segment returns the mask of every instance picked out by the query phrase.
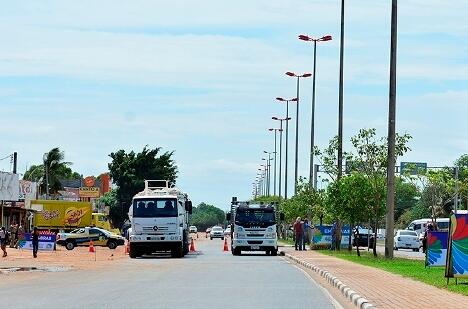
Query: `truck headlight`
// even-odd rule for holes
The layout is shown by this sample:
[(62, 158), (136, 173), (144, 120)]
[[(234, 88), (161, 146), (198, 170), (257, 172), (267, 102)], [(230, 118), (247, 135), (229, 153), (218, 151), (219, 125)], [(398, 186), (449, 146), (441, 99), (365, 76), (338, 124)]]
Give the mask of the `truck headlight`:
[(236, 233), (236, 238), (246, 238), (246, 234), (242, 233)]
[(266, 238), (276, 238), (276, 233), (267, 233), (265, 234)]
[(266, 231), (268, 232), (272, 232), (275, 230), (271, 227), (268, 227)]

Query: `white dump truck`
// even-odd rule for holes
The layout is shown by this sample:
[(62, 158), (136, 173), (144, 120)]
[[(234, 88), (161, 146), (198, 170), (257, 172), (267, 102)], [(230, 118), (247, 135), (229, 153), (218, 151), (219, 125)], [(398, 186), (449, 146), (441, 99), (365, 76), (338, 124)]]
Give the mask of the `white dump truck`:
[(276, 204), (272, 203), (268, 204), (252, 204), (249, 202), (238, 202), (234, 196), (231, 205), (231, 212), (226, 214), (226, 218), (231, 227), (231, 250), (233, 255), (240, 255), (242, 251), (264, 251), (268, 255), (277, 255), (278, 250), (277, 237), (277, 224), (280, 219), (283, 220), (283, 214), (278, 214)]
[(129, 254), (131, 258), (135, 258), (145, 254), (150, 254), (161, 251), (170, 251), (172, 257), (179, 258), (188, 253), (189, 249), (189, 228), (188, 224), (189, 216), (192, 212), (192, 203), (186, 194), (177, 188), (169, 186), (169, 181), (163, 180), (145, 180), (145, 186), (144, 190), (134, 196), (128, 214), (131, 226), (128, 233), (129, 247)]

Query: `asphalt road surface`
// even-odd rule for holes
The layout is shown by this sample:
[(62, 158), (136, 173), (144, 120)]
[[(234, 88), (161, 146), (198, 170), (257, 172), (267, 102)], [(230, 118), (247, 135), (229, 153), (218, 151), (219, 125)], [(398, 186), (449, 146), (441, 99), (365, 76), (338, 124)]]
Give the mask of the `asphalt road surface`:
[(199, 253), (187, 256), (181, 259), (173, 259), (162, 257), (146, 257), (134, 260), (130, 259), (118, 262), (114, 268), (102, 270), (80, 270), (57, 273), (33, 274), (29, 280), (15, 280), (14, 275), (1, 279), (10, 281), (0, 289), (2, 300), (0, 304), (2, 308), (167, 308), (218, 308), (222, 309), (235, 308), (316, 308), (324, 309), (341, 307), (329, 295), (302, 271), (280, 257), (266, 256), (262, 254), (252, 255), (232, 256), (230, 252), (222, 252), (222, 241), (218, 239), (211, 241), (200, 241), (196, 243)]

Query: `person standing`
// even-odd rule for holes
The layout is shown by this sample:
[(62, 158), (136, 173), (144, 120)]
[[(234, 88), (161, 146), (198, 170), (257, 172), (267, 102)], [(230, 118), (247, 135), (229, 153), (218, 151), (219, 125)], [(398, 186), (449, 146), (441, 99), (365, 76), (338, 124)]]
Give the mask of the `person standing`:
[(7, 239), (7, 233), (4, 226), (0, 230), (0, 245), (1, 249), (3, 252), (3, 257), (6, 257), (7, 255), (6, 247)]
[(331, 245), (330, 250), (335, 250), (336, 244), (336, 232), (337, 224), (335, 220), (334, 222), (331, 229)]
[(38, 232), (37, 227), (34, 227), (32, 235), (31, 234), (33, 249), (33, 257), (36, 258), (37, 258), (37, 255), (39, 243), (39, 230)]
[(22, 225), (21, 224), (18, 226), (17, 233), (18, 234), (17, 241), (15, 247), (18, 248), (21, 244), (22, 240), (24, 240), (24, 229)]
[(17, 226), (15, 223), (12, 223), (10, 226), (9, 235), (10, 233), (10, 248), (14, 248), (15, 244), (16, 244)]
[(310, 244), (310, 239), (309, 235), (310, 231), (310, 226), (308, 220), (309, 219), (305, 219), (303, 225), (303, 247), (302, 247), (305, 252), (306, 248), (306, 244)]
[(303, 222), (301, 222), (301, 218), (299, 217), (297, 217), (293, 227), (294, 228), (295, 240), (295, 250), (299, 250), (302, 251), (303, 232)]

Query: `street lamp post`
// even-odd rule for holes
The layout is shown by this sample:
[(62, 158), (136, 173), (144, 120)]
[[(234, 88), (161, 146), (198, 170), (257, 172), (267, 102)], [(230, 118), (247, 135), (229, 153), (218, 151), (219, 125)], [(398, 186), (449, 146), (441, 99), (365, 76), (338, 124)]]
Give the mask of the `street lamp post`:
[(289, 102), (297, 102), (298, 98), (289, 99), (289, 100), (281, 98), (282, 97), (277, 97), (276, 99), (281, 102), (286, 102), (286, 120), (287, 118), (286, 125), (286, 131), (285, 152), (285, 189), (284, 196), (285, 194), (285, 199), (287, 199), (288, 177), (288, 148), (289, 124), (289, 120), (292, 118), (289, 118)]
[(272, 159), (271, 156), (272, 153), (267, 151), (264, 151), (265, 154), (268, 154), (267, 166), (268, 168), (268, 175), (267, 173), (268, 184), (267, 195), (270, 196), (271, 178), (271, 165), (270, 163)]
[(296, 117), (295, 148), (295, 178), (294, 176), (295, 183), (294, 181), (295, 185), (294, 193), (297, 194), (298, 176), (298, 141), (299, 129), (298, 131), (299, 125), (299, 105), (300, 97), (299, 93), (300, 89), (299, 85), (300, 81), (300, 78), (306, 78), (311, 76), (313, 74), (307, 73), (305, 73), (301, 75), (298, 75), (292, 72), (286, 72), (285, 74), (289, 76), (297, 78), (296, 91), (297, 89), (296, 99), (297, 97), (296, 108)]
[(315, 39), (309, 36), (305, 35), (299, 35), (299, 39), (305, 41), (314, 42), (314, 50), (313, 73), (313, 82), (312, 97), (311, 120), (311, 134), (310, 136), (311, 140), (310, 153), (309, 176), (309, 184), (312, 189), (313, 185), (313, 178), (314, 156), (314, 149), (315, 143), (314, 145), (315, 117), (315, 95), (316, 73), (316, 50), (317, 42), (328, 41), (332, 40), (332, 36), (329, 35), (318, 38)]
[(274, 141), (274, 182), (273, 186), (274, 192), (274, 196), (276, 196), (276, 184), (277, 166), (277, 131), (282, 131), (282, 129), (272, 128), (270, 128), (269, 131), (274, 131), (275, 136)]
[(283, 121), (288, 121), (292, 118), (285, 117), (287, 118), (284, 118), (272, 117), (273, 120), (280, 121), (280, 147), (279, 152), (280, 150), (279, 161), (279, 190), (278, 190), (280, 199), (282, 196), (281, 192), (282, 184), (282, 139), (283, 125)]

